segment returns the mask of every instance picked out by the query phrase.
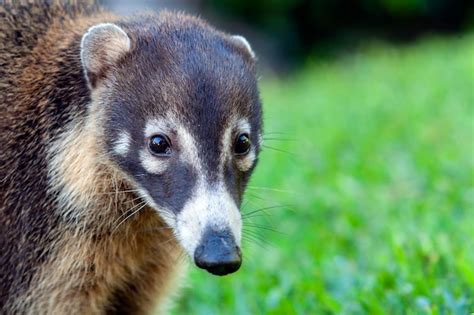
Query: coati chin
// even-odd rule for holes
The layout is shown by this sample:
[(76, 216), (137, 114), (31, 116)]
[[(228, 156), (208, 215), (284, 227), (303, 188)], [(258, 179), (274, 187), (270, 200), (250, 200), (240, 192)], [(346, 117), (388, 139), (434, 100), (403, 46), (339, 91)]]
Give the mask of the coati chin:
[(143, 314), (159, 309), (163, 312), (180, 276), (184, 273), (182, 256), (190, 256), (197, 266), (215, 275), (224, 275), (237, 271), (242, 263), (240, 207), (244, 190), (256, 164), (261, 145), (262, 115), (256, 76), (255, 55), (246, 39), (218, 31), (199, 18), (169, 11), (123, 18), (107, 12), (94, 3), (74, 1), (0, 1), (0, 314)]

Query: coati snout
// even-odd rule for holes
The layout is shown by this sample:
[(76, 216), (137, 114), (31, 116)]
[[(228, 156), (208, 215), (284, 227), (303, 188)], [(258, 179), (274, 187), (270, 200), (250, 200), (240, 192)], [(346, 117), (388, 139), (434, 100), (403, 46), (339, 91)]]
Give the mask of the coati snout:
[(163, 32), (169, 25), (150, 25), (142, 29), (140, 24), (101, 24), (91, 27), (83, 37), (81, 47), (81, 58), (84, 71), (92, 96), (92, 109), (100, 118), (105, 152), (116, 164), (139, 194), (172, 228), (176, 237), (189, 256), (194, 258), (196, 265), (214, 274), (223, 275), (239, 270), (242, 256), (240, 250), (242, 221), (239, 209), (245, 187), (256, 164), (261, 142), (261, 109), (255, 75), (255, 57), (247, 41), (240, 36), (229, 36), (197, 21), (174, 32)]
[(208, 271), (213, 274), (218, 275), (224, 275), (235, 272), (240, 268), (242, 261), (242, 256), (240, 248), (236, 243), (234, 237), (231, 232), (227, 230), (221, 231), (216, 231), (211, 228), (207, 228), (204, 233), (200, 244), (196, 249), (194, 253), (194, 260), (197, 266)]

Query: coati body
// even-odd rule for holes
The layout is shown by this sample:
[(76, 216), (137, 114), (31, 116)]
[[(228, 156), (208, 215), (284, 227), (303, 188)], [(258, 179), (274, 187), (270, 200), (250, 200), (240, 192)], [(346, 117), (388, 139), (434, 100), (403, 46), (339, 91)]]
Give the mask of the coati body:
[(0, 1), (0, 314), (62, 314), (149, 313), (157, 306), (163, 311), (165, 302), (183, 271), (183, 256), (190, 255), (198, 266), (219, 275), (237, 271), (241, 262), (240, 244), (241, 220), (239, 209), (244, 189), (255, 164), (260, 148), (261, 110), (254, 70), (254, 54), (245, 39), (217, 31), (198, 18), (170, 12), (137, 16), (126, 19), (102, 11), (94, 4)]

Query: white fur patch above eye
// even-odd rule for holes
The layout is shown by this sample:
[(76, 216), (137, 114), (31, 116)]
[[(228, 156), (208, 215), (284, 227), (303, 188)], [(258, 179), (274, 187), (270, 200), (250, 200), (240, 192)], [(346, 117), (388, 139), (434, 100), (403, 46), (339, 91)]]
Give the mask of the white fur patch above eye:
[(156, 118), (148, 121), (145, 126), (144, 132), (144, 136), (148, 138), (154, 136), (152, 135), (165, 134), (165, 135), (170, 132), (169, 131), (170, 127), (169, 128), (170, 122), (169, 124), (168, 119), (162, 118)]
[(114, 144), (114, 148), (113, 148), (115, 153), (122, 156), (126, 156), (129, 150), (131, 142), (131, 138), (129, 133), (123, 130)]
[(237, 122), (236, 127), (240, 133), (245, 133), (250, 134), (251, 132), (251, 128), (250, 124), (247, 119), (241, 119)]

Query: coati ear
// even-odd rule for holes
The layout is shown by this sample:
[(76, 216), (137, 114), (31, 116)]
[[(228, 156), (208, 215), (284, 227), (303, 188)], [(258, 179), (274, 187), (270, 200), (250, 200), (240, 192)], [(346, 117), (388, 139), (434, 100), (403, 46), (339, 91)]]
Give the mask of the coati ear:
[(238, 35), (235, 35), (231, 36), (231, 38), (234, 43), (235, 44), (240, 47), (245, 49), (253, 60), (254, 58), (255, 60), (256, 56), (249, 43), (245, 38), (245, 37)]
[(117, 25), (110, 23), (103, 23), (92, 27), (83, 35), (81, 43), (81, 51), (80, 55), (82, 64), (86, 77), (91, 88), (96, 87), (99, 80), (103, 78), (110, 69), (113, 68), (117, 61), (130, 50), (131, 46), (130, 39), (126, 33)]

